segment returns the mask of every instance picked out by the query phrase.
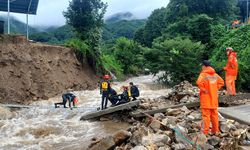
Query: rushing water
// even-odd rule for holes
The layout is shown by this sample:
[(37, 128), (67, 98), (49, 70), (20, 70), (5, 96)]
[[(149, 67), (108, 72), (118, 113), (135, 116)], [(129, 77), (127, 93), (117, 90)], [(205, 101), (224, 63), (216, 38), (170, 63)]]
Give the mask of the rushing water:
[[(92, 111), (95, 111), (100, 105), (101, 101), (101, 97), (98, 89), (91, 91), (86, 91), (74, 92), (79, 99), (78, 108), (73, 110), (60, 108), (55, 110), (53, 103), (62, 101), (60, 96), (52, 98), (47, 101), (41, 101), (33, 103), (35, 105), (39, 105), (39, 107), (35, 107), (31, 109), (23, 109), (12, 113), (12, 119), (0, 120), (0, 149), (12, 150), (21, 149), (42, 149), (49, 150), (53, 149), (60, 150), (86, 149), (92, 137), (96, 137), (100, 138), (112, 134), (118, 130), (122, 129), (126, 129), (129, 125), (126, 123), (110, 121), (101, 122), (99, 121), (94, 122), (84, 121), (79, 121), (82, 114)], [(129, 82), (134, 82), (139, 88), (141, 92), (141, 97), (153, 99), (162, 95), (165, 95), (170, 91), (154, 82), (155, 78), (149, 74), (148, 76), (143, 76), (132, 78), (125, 82), (114, 82), (111, 86), (119, 92), (121, 92), (120, 87), (123, 85), (128, 85)]]

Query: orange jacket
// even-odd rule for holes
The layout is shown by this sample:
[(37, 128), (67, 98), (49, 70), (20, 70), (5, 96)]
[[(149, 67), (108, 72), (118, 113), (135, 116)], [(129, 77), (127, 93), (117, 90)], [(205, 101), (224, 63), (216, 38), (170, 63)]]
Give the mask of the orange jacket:
[(224, 67), (225, 72), (226, 70), (226, 75), (233, 76), (237, 76), (238, 74), (238, 66), (237, 57), (237, 53), (235, 52), (231, 52), (228, 56), (228, 61), (226, 67)]
[(199, 76), (197, 82), (196, 82), (200, 90), (200, 104), (201, 108), (205, 108), (212, 109), (218, 108), (218, 90), (222, 87), (224, 86), (224, 82), (222, 78), (218, 75), (212, 67), (205, 67), (207, 68), (203, 69)]

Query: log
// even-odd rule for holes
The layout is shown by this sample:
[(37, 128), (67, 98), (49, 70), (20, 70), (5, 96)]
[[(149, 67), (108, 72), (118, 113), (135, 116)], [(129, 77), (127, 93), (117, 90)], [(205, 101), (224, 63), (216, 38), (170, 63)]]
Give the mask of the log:
[[(158, 113), (163, 113), (167, 112), (167, 109), (182, 108), (180, 107), (187, 106), (185, 107), (190, 108), (198, 107), (200, 106), (200, 102), (189, 102), (191, 103), (187, 103), (175, 105), (165, 107), (160, 109), (155, 110), (151, 110), (140, 112), (142, 111), (136, 111), (130, 112), (130, 114), (131, 116), (136, 118), (141, 117), (145, 117), (145, 113), (150, 114), (148, 115), (152, 115)], [(232, 102), (237, 100), (241, 100), (245, 99), (250, 98), (250, 93), (245, 93), (243, 94), (239, 94), (235, 96), (228, 96), (222, 95), (224, 96), (219, 96), (219, 103), (225, 103)]]
[(113, 107), (110, 107), (107, 109), (94, 112), (88, 113), (84, 115), (79, 119), (81, 120), (86, 120), (95, 118), (108, 114), (123, 110), (130, 110), (131, 108), (139, 105), (140, 101), (133, 101), (131, 102), (130, 102), (123, 104)]

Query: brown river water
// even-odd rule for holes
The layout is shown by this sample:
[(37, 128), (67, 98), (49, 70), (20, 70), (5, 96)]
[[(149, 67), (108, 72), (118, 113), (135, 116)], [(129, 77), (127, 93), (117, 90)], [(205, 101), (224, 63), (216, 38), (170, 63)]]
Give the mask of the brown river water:
[[(34, 102), (32, 105), (39, 105), (39, 107), (35, 107), (31, 109), (22, 109), (11, 113), (12, 117), (9, 119), (0, 120), (0, 149), (7, 150), (79, 150), (84, 150), (89, 145), (90, 141), (93, 137), (101, 138), (110, 135), (119, 130), (128, 128), (129, 124), (122, 122), (107, 121), (103, 122), (97, 121), (79, 121), (81, 116), (85, 113), (92, 111), (96, 111), (97, 107), (100, 107), (101, 101), (101, 96), (98, 89), (91, 91), (81, 91), (73, 92), (79, 99), (78, 108), (73, 110), (60, 108), (55, 110), (53, 103), (61, 101), (61, 96), (55, 97), (45, 101)], [(170, 90), (154, 82), (156, 78), (151, 75), (145, 76), (133, 77), (125, 82), (116, 82), (112, 83), (112, 87), (119, 93), (121, 93), (120, 87), (123, 85), (128, 85), (129, 82), (134, 82), (139, 88), (141, 93), (141, 97), (153, 99), (165, 95), (170, 92)]]

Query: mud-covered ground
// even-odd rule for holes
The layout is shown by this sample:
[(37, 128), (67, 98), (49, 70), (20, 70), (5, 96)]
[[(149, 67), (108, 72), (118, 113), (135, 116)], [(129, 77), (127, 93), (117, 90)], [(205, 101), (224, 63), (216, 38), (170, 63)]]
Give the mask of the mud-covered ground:
[(26, 42), (24, 37), (18, 36), (3, 36), (3, 34), (0, 38), (0, 68), (1, 72), (0, 77), (0, 103), (26, 103), (32, 101), (36, 101), (42, 99), (47, 99), (56, 95), (60, 94), (68, 89), (72, 89), (76, 91), (82, 90), (95, 89), (97, 86), (97, 79), (92, 69), (87, 63), (83, 65), (77, 60), (73, 50), (68, 48), (57, 46), (46, 45), (37, 43), (30, 43)]

